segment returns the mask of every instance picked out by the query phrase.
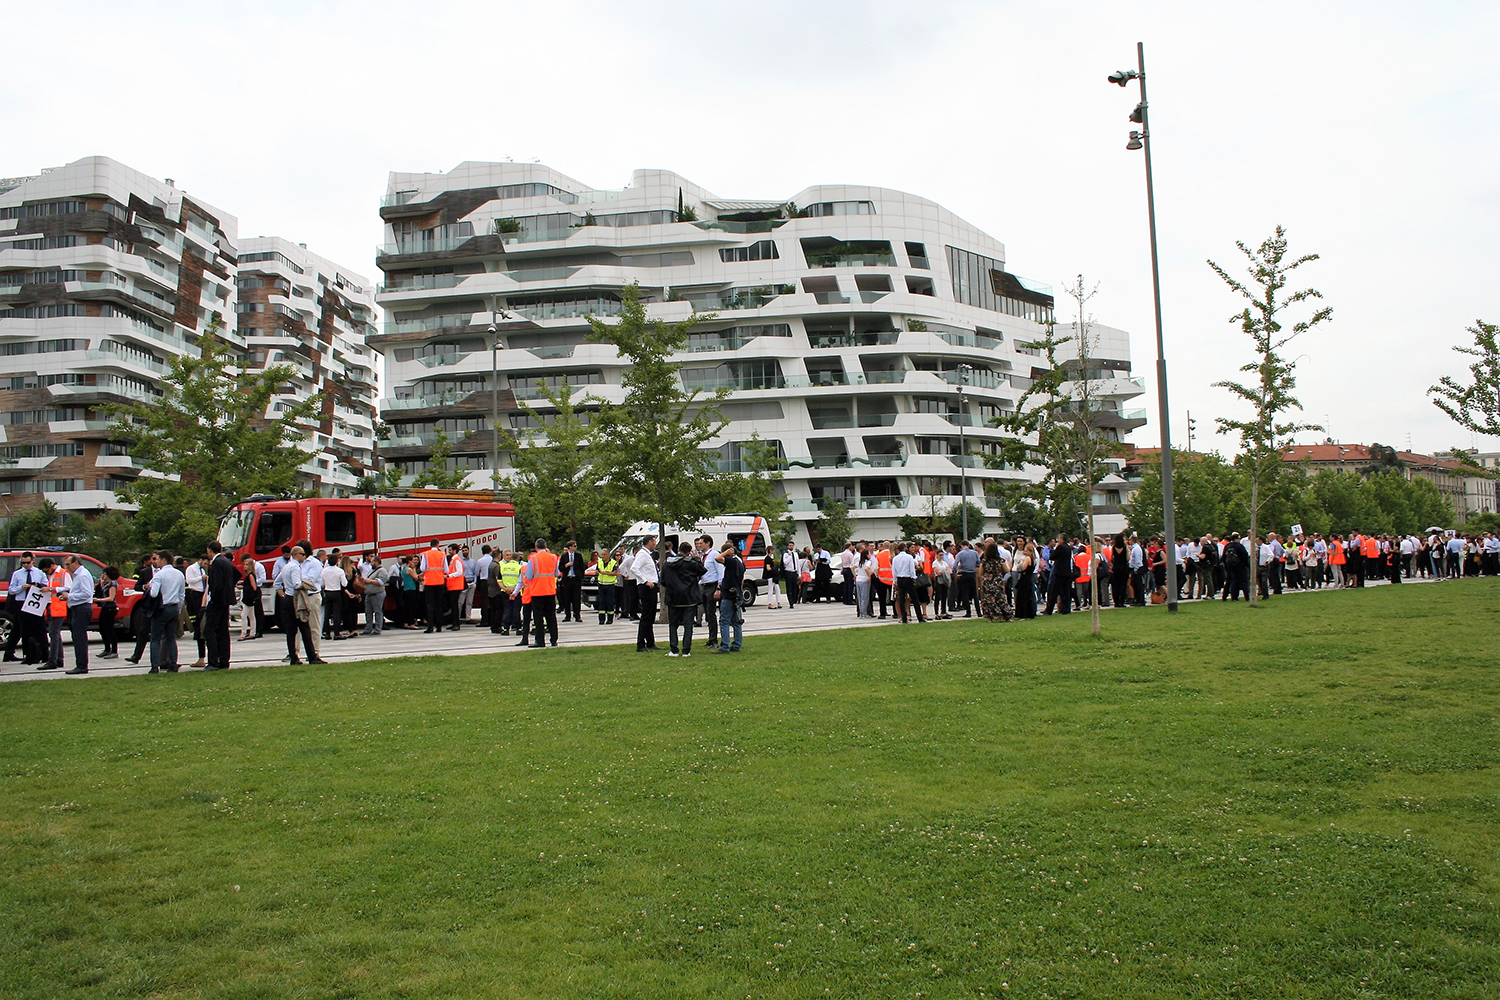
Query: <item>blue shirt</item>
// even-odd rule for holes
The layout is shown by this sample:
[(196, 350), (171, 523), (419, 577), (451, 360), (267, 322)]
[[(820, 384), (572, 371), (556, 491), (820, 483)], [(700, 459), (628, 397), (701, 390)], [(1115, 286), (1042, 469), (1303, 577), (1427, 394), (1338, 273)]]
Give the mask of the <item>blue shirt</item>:
[(71, 574), (71, 582), (67, 597), (67, 603), (70, 608), (82, 605), (91, 605), (94, 597), (94, 581), (91, 574), (82, 564)]
[(308, 557), (300, 565), (302, 583), (312, 585), (302, 589), (315, 593), (321, 593), (323, 589), (322, 576), (324, 564), (314, 557)]
[(724, 567), (715, 557), (715, 553), (711, 550), (702, 554), (702, 562), (706, 571), (700, 578), (698, 583), (702, 586), (709, 587), (718, 583), (723, 579)]
[(23, 567), (16, 570), (12, 575), (10, 579), (8, 595), (11, 600), (22, 601), (25, 597), (30, 585), (46, 583), (45, 575), (33, 565), (29, 570)]
[(185, 587), (185, 578), (182, 572), (169, 565), (156, 570), (148, 586), (148, 594), (159, 597), (162, 606), (180, 604), (183, 599)]

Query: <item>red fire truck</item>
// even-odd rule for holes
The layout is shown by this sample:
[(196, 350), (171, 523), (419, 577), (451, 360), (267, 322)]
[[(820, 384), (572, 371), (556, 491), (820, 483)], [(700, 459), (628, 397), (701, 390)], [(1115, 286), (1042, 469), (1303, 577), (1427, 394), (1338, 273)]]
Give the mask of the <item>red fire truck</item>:
[(423, 551), (434, 537), (444, 548), (450, 543), (470, 546), (477, 559), (481, 545), (503, 548), (514, 548), (515, 507), (490, 492), (410, 489), (397, 496), (366, 498), (309, 498), (287, 499), (257, 494), (238, 503), (222, 517), (218, 540), (237, 563), (247, 555), (264, 564), (269, 573), (283, 546), (308, 539), (316, 550), (342, 549), (345, 554), (377, 552), (386, 560)]

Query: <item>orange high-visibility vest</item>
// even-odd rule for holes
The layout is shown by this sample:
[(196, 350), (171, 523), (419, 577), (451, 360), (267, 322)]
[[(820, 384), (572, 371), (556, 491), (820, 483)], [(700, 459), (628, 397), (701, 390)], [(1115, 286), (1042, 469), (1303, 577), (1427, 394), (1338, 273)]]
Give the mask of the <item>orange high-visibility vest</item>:
[(446, 560), (442, 551), (437, 548), (431, 548), (424, 553), (423, 560), (424, 569), (422, 582), (426, 586), (443, 586), (445, 581), (445, 572)]
[(1344, 544), (1339, 541), (1334, 541), (1329, 548), (1329, 561), (1331, 565), (1341, 565), (1345, 564)]
[(1078, 574), (1075, 582), (1090, 583), (1091, 562), (1091, 550), (1086, 549), (1074, 556), (1074, 563), (1078, 570)]
[(521, 603), (528, 606), (531, 603), (535, 581), (523, 574), (521, 581)]
[(549, 551), (539, 550), (533, 554), (528, 562), (534, 588), (533, 593), (537, 596), (552, 596), (556, 594), (556, 584), (558, 557)]
[(894, 584), (894, 577), (892, 567), (892, 556), (888, 550), (882, 549), (877, 554), (876, 560), (877, 564), (877, 577), (880, 582), (889, 585)]
[[(67, 604), (65, 596), (54, 593), (50, 601), (49, 610), (52, 617), (67, 618)], [(54, 569), (50, 580), (51, 586), (60, 590), (65, 590), (68, 585), (68, 578), (65, 570), (59, 566)]]
[(466, 586), (462, 561), (460, 555), (455, 555), (448, 565), (446, 584), (447, 590), (464, 590)]
[(1371, 559), (1378, 558), (1380, 554), (1380, 548), (1379, 541), (1373, 536), (1367, 536), (1364, 540), (1364, 554), (1367, 559)]

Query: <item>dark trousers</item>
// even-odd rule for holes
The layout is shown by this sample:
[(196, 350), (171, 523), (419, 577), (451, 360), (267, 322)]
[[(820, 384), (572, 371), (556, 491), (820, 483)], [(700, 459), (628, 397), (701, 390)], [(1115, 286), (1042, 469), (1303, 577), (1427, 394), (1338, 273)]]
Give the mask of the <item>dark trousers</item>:
[(446, 590), (446, 617), (435, 627), (442, 628), (445, 621), (449, 628), (456, 630), (461, 626), (460, 611), (461, 600), (464, 590)]
[(718, 645), (718, 603), (714, 595), (717, 584), (702, 584), (700, 588), (700, 606), (701, 616), (708, 630), (708, 646)]
[(615, 600), (617, 589), (614, 584), (600, 584), (596, 606), (600, 625), (614, 621)]
[(637, 617), (639, 609), (639, 592), (641, 588), (635, 580), (624, 580), (621, 608), (622, 616), (628, 618)]
[(789, 606), (794, 606), (799, 602), (802, 586), (800, 573), (783, 570), (782, 577), (786, 587)]
[(654, 622), (656, 611), (657, 592), (655, 587), (643, 585), (636, 586), (639, 609), (639, 624), (637, 638), (637, 650), (655, 649)]
[[(875, 596), (879, 604), (879, 619), (887, 618), (887, 607), (891, 597), (892, 585), (874, 578), (872, 584)], [(892, 613), (894, 613), (894, 607), (892, 607)]]
[(326, 639), (339, 634), (344, 630), (344, 613), (345, 595), (343, 591), (334, 589), (326, 589), (324, 593), (324, 619), (322, 625), (322, 637)]
[(975, 599), (976, 574), (970, 573), (957, 573), (954, 578), (954, 592), (950, 602), (950, 612), (961, 608), (967, 617), (972, 614), (971, 607)]
[(62, 631), (67, 619), (66, 615), (52, 615), (49, 609), (49, 614), (46, 620), (48, 639), (48, 663), (60, 668), (64, 664), (65, 650)]
[(89, 629), (92, 619), (92, 603), (68, 606), (67, 619), (74, 651), (75, 667), (85, 671), (89, 668)]
[(908, 619), (910, 612), (914, 610), (916, 618), (919, 622), (926, 622), (922, 607), (921, 596), (916, 586), (914, 578), (902, 577), (895, 580), (899, 590), (898, 604), (897, 608), (901, 620), (904, 624)]
[(1135, 589), (1135, 602), (1137, 606), (1146, 606), (1148, 599), (1149, 585), (1151, 577), (1147, 570), (1143, 567), (1132, 571), (1133, 584)]
[(1062, 614), (1069, 614), (1072, 610), (1073, 597), (1071, 581), (1064, 580), (1062, 571), (1052, 574), (1051, 586), (1049, 586), (1045, 610), (1046, 615), (1054, 613), (1054, 606), (1058, 606), (1057, 611)]
[(27, 616), (21, 611), (22, 601), (16, 597), (7, 599), (6, 613), (11, 622), (11, 629), (4, 648), (4, 660), (9, 661), (15, 659), (15, 650), (22, 637), (22, 619)]
[(499, 634), (506, 626), (506, 610), (509, 596), (502, 591), (494, 596), (487, 596), (486, 605), (486, 619), (484, 623), (488, 625), (492, 634)]
[(264, 607), (263, 592), (259, 586), (254, 586), (253, 591), (253, 611), (255, 618), (255, 637), (262, 637), (268, 631), (268, 627)]
[(177, 636), (181, 605), (162, 605), (150, 619), (150, 661), (152, 669), (175, 671), (178, 667)]
[(1111, 575), (1112, 604), (1117, 608), (1122, 608), (1127, 606), (1128, 597), (1127, 593), (1129, 580), (1129, 573), (1116, 573)]
[(205, 638), (208, 667), (213, 668), (228, 668), (230, 664), (230, 641), (229, 606), (210, 604), (203, 609), (203, 631)]
[(203, 598), (203, 591), (187, 590), (185, 596), (188, 618), (188, 624), (194, 635), (197, 646), (197, 660), (204, 663), (206, 656), (206, 650), (201, 625)]
[(555, 595), (533, 595), (531, 602), (531, 616), (535, 631), (535, 645), (539, 647), (546, 645), (546, 637), (550, 637), (551, 645), (556, 647), (558, 638), (558, 621)]
[(854, 604), (854, 576), (853, 569), (851, 568), (843, 572), (842, 586), (843, 596), (842, 601), (847, 605)]
[(439, 629), (443, 626), (447, 604), (447, 591), (440, 585), (428, 585), (424, 589), (427, 631)]
[(112, 601), (107, 601), (100, 604), (99, 626), (103, 643), (103, 654), (118, 654), (118, 646), (116, 633), (114, 625), (117, 613), (117, 605)]
[[(298, 659), (298, 630), (293, 599), (279, 592), (276, 595), (276, 604), (278, 623), (286, 638), (288, 657), (294, 660)], [(307, 653), (311, 657), (311, 647), (308, 647)]]
[(698, 605), (670, 605), (668, 609), (669, 635), (669, 644), (672, 652), (679, 652), (678, 636), (680, 628), (683, 631), (680, 652), (690, 655), (695, 617), (698, 609)]
[(318, 659), (312, 632), (312, 623), (310, 619), (304, 619), (296, 616), (294, 611), (295, 631), (300, 634), (307, 662), (311, 663)]
[(582, 580), (575, 577), (565, 577), (560, 580), (561, 587), (559, 595), (565, 620), (581, 621), (581, 596)]

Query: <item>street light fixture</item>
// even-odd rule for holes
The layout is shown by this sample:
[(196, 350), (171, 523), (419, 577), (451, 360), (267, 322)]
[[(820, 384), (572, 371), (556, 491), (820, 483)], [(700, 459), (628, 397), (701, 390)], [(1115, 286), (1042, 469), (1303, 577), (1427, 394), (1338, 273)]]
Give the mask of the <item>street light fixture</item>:
[(1163, 338), (1158, 254), (1151, 159), (1143, 43), (1138, 43), (1138, 69), (1116, 71), (1108, 76), (1108, 81), (1124, 88), (1131, 79), (1139, 83), (1140, 101), (1129, 116), (1130, 121), (1141, 125), (1141, 129), (1130, 131), (1126, 149), (1131, 150), (1144, 150), (1157, 346), (1157, 381), (1161, 442), (1164, 519), (1164, 544), (1171, 546), (1172, 551), (1165, 561), (1168, 612), (1177, 612), (1175, 519), (1168, 400), (1168, 381)]
[(959, 414), (961, 488), (961, 528), (963, 540), (969, 540), (967, 513), (968, 507), (967, 478), (967, 455), (965, 430), (966, 412), (964, 389), (973, 370), (971, 366), (965, 363), (957, 365), (958, 380), (957, 387), (960, 405)]

